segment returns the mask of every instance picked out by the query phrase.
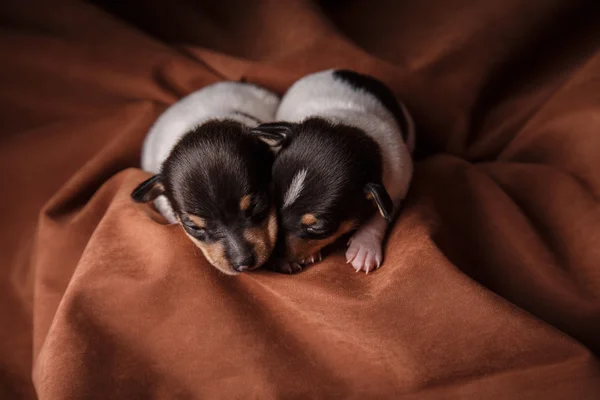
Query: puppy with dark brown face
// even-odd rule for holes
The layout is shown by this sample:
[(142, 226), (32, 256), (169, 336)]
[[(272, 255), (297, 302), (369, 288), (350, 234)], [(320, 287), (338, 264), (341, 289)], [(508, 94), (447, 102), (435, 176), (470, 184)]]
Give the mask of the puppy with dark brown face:
[(139, 185), (131, 194), (135, 202), (155, 202), (156, 207), (169, 222), (180, 224), (187, 235), (211, 264), (224, 273), (233, 275), (260, 267), (269, 257), (275, 245), (278, 227), (275, 207), (272, 201), (271, 172), (273, 153), (268, 145), (249, 132), (260, 123), (273, 120), (279, 100), (276, 95), (254, 85), (232, 82), (222, 82), (205, 87), (174, 104), (159, 118), (147, 136), (142, 153), (142, 167), (155, 175)]
[(306, 76), (295, 83), (283, 97), (276, 116), (278, 122), (263, 124), (253, 130), (254, 134), (268, 141), (279, 151), (273, 167), (273, 179), (276, 203), (280, 214), (280, 238), (278, 257), (285, 261), (275, 263), (273, 267), (282, 272), (297, 272), (304, 266), (321, 260), (321, 250), (345, 234), (356, 230), (350, 239), (346, 254), (347, 260), (356, 270), (368, 272), (379, 267), (383, 260), (382, 245), (388, 225), (393, 218), (408, 190), (412, 174), (411, 152), (414, 146), (414, 125), (408, 112), (385, 85), (371, 77), (344, 70), (330, 70)]

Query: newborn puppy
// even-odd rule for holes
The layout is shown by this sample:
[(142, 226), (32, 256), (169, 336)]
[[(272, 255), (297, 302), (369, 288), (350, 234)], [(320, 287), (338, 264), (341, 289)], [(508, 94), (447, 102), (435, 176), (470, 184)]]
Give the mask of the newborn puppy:
[(277, 122), (261, 125), (252, 131), (280, 150), (273, 166), (273, 177), (276, 201), (280, 214), (281, 247), (287, 261), (278, 264), (277, 269), (289, 273), (298, 271), (305, 265), (321, 260), (321, 249), (348, 232), (359, 229), (351, 236), (346, 254), (347, 261), (358, 271), (368, 272), (379, 267), (383, 259), (382, 246), (388, 224), (393, 218), (408, 190), (413, 170), (411, 155), (414, 145), (414, 124), (406, 108), (397, 101), (391, 90), (374, 78), (345, 70), (329, 70), (306, 76), (295, 83), (283, 97), (276, 116)]
[(155, 202), (156, 207), (170, 223), (179, 223), (192, 241), (199, 248), (210, 263), (225, 274), (233, 275), (259, 267), (268, 259), (275, 245), (277, 233), (277, 220), (275, 208), (272, 203), (271, 170), (274, 155), (269, 146), (248, 132), (260, 123), (273, 120), (280, 99), (276, 95), (255, 85), (233, 82), (221, 82), (206, 87), (180, 100), (162, 114), (148, 133), (142, 149), (142, 168), (156, 175), (141, 183), (131, 194), (135, 202)]

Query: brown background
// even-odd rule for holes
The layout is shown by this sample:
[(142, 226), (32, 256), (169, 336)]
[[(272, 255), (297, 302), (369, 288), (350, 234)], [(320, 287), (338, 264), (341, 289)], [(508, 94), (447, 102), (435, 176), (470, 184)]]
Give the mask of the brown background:
[[(2, 173), (0, 247), (0, 398), (52, 399), (327, 398), (596, 399), (600, 393), (600, 285), (600, 14), (592, 1), (520, 0), (330, 1), (139, 1), (94, 3), (13, 0), (0, 5), (0, 169)], [(160, 225), (152, 210), (132, 204), (128, 194), (146, 175), (138, 169), (141, 140), (156, 117), (176, 99), (213, 81), (245, 78), (281, 93), (303, 74), (331, 67), (351, 68), (380, 77), (408, 104), (417, 121), (421, 155), (405, 209), (391, 235), (383, 268), (367, 276), (355, 274), (338, 253), (295, 277), (262, 272), (231, 278), (211, 269), (178, 227)]]

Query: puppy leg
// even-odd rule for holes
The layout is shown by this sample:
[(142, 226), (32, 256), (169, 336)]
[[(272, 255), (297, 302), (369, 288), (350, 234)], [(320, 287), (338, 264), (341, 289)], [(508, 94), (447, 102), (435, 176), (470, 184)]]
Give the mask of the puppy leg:
[(380, 267), (383, 260), (382, 251), (382, 243), (385, 236), (388, 225), (386, 221), (381, 215), (377, 214), (371, 218), (368, 222), (361, 226), (357, 231), (350, 239), (348, 248), (346, 254), (347, 263), (351, 263), (356, 272), (363, 270), (367, 273)]
[(281, 260), (274, 260), (267, 264), (266, 268), (272, 271), (285, 274), (292, 274), (297, 273), (302, 271), (303, 267), (300, 263)]
[(275, 260), (267, 265), (267, 269), (277, 272), (287, 274), (294, 274), (302, 271), (306, 266), (317, 263), (322, 261), (322, 254), (320, 250), (314, 254), (310, 256), (305, 259), (298, 262), (293, 262), (282, 260)]
[(322, 255), (321, 251), (317, 251), (317, 252), (299, 262), (302, 265), (309, 265), (317, 263), (321, 261), (322, 261)]

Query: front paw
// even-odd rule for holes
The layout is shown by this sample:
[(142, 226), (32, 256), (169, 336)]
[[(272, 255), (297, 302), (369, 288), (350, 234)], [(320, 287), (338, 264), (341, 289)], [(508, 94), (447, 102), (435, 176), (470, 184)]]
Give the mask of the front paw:
[(382, 253), (381, 240), (374, 235), (366, 233), (361, 235), (354, 235), (349, 241), (349, 245), (346, 251), (346, 257), (347, 263), (350, 263), (357, 273), (362, 270), (366, 273), (377, 269), (381, 266), (382, 258)]
[(299, 264), (305, 266), (317, 263), (321, 261), (322, 261), (322, 255), (320, 250), (312, 255), (300, 261)]
[(283, 261), (278, 261), (269, 265), (268, 268), (272, 271), (284, 274), (294, 274), (302, 271), (303, 267), (300, 263), (295, 262)]

